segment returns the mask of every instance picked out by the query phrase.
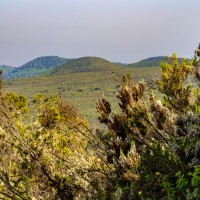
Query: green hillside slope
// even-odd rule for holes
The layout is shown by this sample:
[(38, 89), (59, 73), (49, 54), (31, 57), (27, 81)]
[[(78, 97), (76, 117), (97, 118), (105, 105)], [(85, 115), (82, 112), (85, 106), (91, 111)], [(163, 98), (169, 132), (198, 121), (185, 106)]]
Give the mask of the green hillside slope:
[(66, 73), (82, 72), (86, 72), (105, 71), (110, 71), (115, 70), (120, 68), (122, 67), (118, 65), (101, 58), (95, 57), (84, 57), (76, 59), (75, 59), (70, 62), (64, 64), (57, 67), (58, 68), (53, 69), (50, 71), (49, 72), (50, 75), (56, 75)]
[(7, 91), (17, 93), (17, 94), (26, 96), (30, 100), (32, 100), (36, 94), (53, 95), (61, 95), (61, 97), (77, 107), (79, 113), (84, 116), (93, 121), (97, 118), (98, 114), (96, 111), (96, 101), (104, 95), (109, 98), (115, 107), (113, 107), (114, 110), (118, 108), (115, 97), (116, 93), (119, 87), (122, 75), (130, 74), (135, 82), (144, 78), (147, 82), (151, 79), (155, 79), (160, 75), (159, 71), (159, 67), (133, 68), (121, 67), (117, 67), (112, 68), (108, 68), (114, 70), (102, 71), (92, 71), (78, 72), (58, 74), (44, 74), (37, 76), (33, 77), (29, 77), (14, 79), (10, 79), (5, 82), (5, 86)]

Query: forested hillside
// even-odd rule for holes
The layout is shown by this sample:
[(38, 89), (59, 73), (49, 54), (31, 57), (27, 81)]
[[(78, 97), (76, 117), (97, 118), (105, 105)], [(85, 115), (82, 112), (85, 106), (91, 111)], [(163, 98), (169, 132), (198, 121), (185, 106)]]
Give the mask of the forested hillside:
[(5, 78), (9, 78), (24, 77), (34, 76), (40, 74), (58, 66), (64, 63), (70, 62), (73, 59), (60, 58), (62, 57), (54, 56), (43, 56), (45, 57), (41, 57), (34, 59), (19, 67), (15, 68), (9, 72), (10, 73), (5, 74)]

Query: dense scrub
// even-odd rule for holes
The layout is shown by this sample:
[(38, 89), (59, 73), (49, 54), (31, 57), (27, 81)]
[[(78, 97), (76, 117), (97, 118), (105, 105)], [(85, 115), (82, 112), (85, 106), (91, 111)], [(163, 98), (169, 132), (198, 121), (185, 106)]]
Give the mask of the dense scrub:
[(2, 199), (114, 199), (118, 200), (133, 199), (187, 199), (200, 199), (200, 95), (199, 88), (186, 83), (188, 76), (193, 76), (199, 83), (200, 79), (199, 65), (200, 45), (195, 52), (194, 60), (190, 62), (183, 60), (180, 64), (175, 54), (170, 58), (170, 62), (161, 62), (161, 78), (155, 83), (154, 90), (147, 91), (145, 81), (133, 83), (130, 76), (122, 77), (121, 86), (116, 96), (119, 103), (119, 111), (112, 111), (112, 106), (104, 96), (97, 104), (97, 110), (99, 114), (99, 120), (107, 129), (99, 129), (94, 132), (89, 129), (88, 122), (77, 114), (75, 108), (57, 97), (46, 97), (42, 95), (38, 95), (33, 102), (34, 106), (34, 113), (29, 114), (27, 103), (24, 97), (4, 92), (1, 83), (0, 100), (0, 195)]

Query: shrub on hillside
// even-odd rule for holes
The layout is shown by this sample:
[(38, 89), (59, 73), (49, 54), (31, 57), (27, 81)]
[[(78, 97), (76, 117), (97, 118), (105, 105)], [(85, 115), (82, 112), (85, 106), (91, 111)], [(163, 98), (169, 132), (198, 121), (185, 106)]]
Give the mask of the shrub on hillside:
[(200, 97), (199, 88), (192, 87), (191, 83), (186, 85), (186, 81), (191, 74), (199, 81), (199, 63), (198, 54), (200, 47), (197, 48), (193, 62), (189, 62), (185, 59), (180, 64), (175, 54), (171, 57), (170, 64), (167, 62), (161, 62), (161, 77), (157, 82), (157, 92), (151, 91), (149, 95), (146, 92), (146, 86), (145, 82), (133, 83), (130, 77), (123, 77), (123, 82), (117, 94), (120, 110), (119, 112), (112, 112), (110, 104), (105, 97), (99, 101), (97, 105), (97, 109), (100, 114), (99, 121), (107, 126), (107, 131), (98, 136), (104, 145), (104, 151), (101, 156), (105, 158), (105, 163), (110, 164), (110, 168), (105, 195), (105, 199), (196, 199), (200, 198), (200, 192), (199, 188), (200, 184), (200, 122)]
[(88, 131), (88, 124), (86, 120), (80, 117), (72, 106), (57, 97), (46, 97), (38, 94), (34, 101), (34, 116), (28, 114), (27, 102), (25, 98), (21, 96), (17, 96), (11, 93), (4, 94), (1, 87), (0, 100), (0, 164), (0, 197), (3, 199), (79, 199), (85, 199), (94, 192), (94, 188), (90, 183), (90, 171), (97, 171), (98, 160), (92, 153), (87, 150), (89, 138)]

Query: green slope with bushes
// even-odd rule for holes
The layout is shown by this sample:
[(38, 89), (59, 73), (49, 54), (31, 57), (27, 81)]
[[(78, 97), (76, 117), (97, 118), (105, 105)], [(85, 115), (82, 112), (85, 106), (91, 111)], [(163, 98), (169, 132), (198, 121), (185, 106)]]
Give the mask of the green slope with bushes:
[(90, 71), (71, 73), (67, 69), (58, 74), (54, 73), (47, 73), (34, 77), (29, 77), (21, 78), (6, 80), (4, 84), (7, 91), (13, 92), (19, 95), (25, 95), (29, 100), (33, 99), (35, 95), (39, 94), (39, 93), (47, 95), (57, 95), (60, 93), (63, 99), (69, 101), (77, 107), (80, 114), (89, 118), (93, 121), (97, 118), (97, 114), (95, 110), (95, 105), (99, 98), (104, 95), (109, 97), (114, 100), (115, 94), (120, 84), (121, 80), (121, 76), (127, 74), (131, 74), (134, 80), (144, 79), (148, 82), (158, 77), (160, 73), (159, 67), (147, 68), (142, 69), (136, 68), (123, 68), (115, 67), (113, 68), (106, 68), (106, 72), (102, 69), (98, 71)]

